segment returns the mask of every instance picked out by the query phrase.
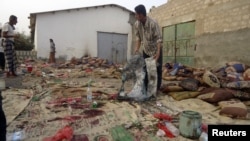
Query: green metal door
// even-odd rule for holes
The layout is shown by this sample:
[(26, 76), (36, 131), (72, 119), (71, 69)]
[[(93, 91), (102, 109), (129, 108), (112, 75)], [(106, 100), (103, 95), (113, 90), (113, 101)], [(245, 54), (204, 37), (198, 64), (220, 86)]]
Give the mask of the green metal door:
[(182, 23), (165, 27), (163, 29), (163, 61), (164, 63), (171, 62), (176, 62), (181, 63), (185, 65), (192, 66), (194, 65), (194, 61), (195, 41), (195, 21), (191, 21), (191, 22)]

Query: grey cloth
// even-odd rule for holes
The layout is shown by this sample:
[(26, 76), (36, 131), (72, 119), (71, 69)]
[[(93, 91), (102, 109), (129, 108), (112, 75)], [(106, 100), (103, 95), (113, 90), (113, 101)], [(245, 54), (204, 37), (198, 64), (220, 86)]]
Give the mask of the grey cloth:
[[(136, 101), (142, 101), (146, 100), (153, 95), (156, 95), (157, 89), (157, 74), (156, 63), (154, 59), (152, 58), (148, 58), (144, 59), (141, 55), (134, 55), (125, 66), (123, 71), (122, 76), (123, 83), (128, 80), (132, 78), (135, 82), (135, 84), (132, 89), (126, 96)], [(148, 80), (150, 80), (147, 87), (147, 91), (144, 81), (146, 76), (145, 68), (144, 70), (145, 65), (147, 66), (148, 78)]]

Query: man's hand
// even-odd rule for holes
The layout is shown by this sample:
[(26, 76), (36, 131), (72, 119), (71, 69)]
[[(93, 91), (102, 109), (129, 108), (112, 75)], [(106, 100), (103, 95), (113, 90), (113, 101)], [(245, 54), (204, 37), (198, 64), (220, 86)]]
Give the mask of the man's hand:
[(139, 48), (136, 47), (134, 51), (134, 54), (138, 54), (139, 52)]
[(160, 56), (159, 52), (158, 54), (157, 52), (156, 54), (153, 58), (156, 60), (154, 61), (158, 61), (158, 60)]
[(161, 53), (161, 43), (157, 43), (157, 48), (158, 48), (155, 56), (154, 57), (154, 58), (157, 62), (159, 58)]
[(141, 45), (141, 41), (137, 40), (139, 41), (136, 41), (136, 44), (134, 52), (136, 54), (140, 53), (139, 52), (139, 50)]

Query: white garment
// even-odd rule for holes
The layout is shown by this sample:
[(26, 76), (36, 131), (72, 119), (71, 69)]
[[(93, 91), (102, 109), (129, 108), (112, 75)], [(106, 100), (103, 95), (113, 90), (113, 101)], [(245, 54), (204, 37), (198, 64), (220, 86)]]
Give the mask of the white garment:
[[(5, 23), (2, 28), (2, 35), (3, 33), (3, 32), (7, 32), (7, 35), (10, 36), (14, 36), (15, 34), (13, 27), (10, 25), (8, 24), (10, 23)], [(9, 40), (14, 41), (14, 37), (10, 37), (12, 38), (8, 38)]]

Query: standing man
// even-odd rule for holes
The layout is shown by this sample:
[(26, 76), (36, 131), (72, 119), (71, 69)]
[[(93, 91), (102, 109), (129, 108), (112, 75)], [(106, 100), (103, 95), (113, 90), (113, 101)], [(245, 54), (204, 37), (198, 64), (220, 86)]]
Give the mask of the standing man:
[(54, 39), (50, 39), (50, 51), (49, 62), (47, 63), (55, 63), (55, 51), (56, 53), (55, 48), (55, 44), (53, 40)]
[(13, 15), (12, 14), (9, 18), (9, 22), (5, 23), (2, 28), (2, 36), (4, 39), (4, 45), (5, 49), (4, 50), (5, 54), (6, 64), (8, 70), (7, 71), (7, 77), (12, 76), (18, 76), (16, 75), (17, 63), (18, 65), (14, 44), (15, 46), (14, 38), (18, 37), (18, 35), (14, 33), (15, 27), (13, 26), (17, 24), (17, 17)]
[(3, 35), (1, 35), (2, 31), (2, 27), (0, 22), (0, 68), (3, 73), (5, 70), (5, 62), (4, 49), (3, 44), (4, 38), (3, 40), (1, 36)]
[[(136, 42), (135, 53), (137, 53), (142, 45), (143, 51), (143, 58), (145, 59), (151, 57), (155, 59), (157, 67), (157, 91), (160, 90), (162, 79), (162, 39), (161, 32), (159, 26), (156, 21), (150, 18), (146, 15), (146, 9), (144, 5), (139, 5), (135, 7), (135, 16), (137, 20), (135, 23), (135, 30)], [(145, 69), (146, 74), (144, 82), (147, 90), (148, 81), (147, 70), (145, 66), (144, 70)]]

